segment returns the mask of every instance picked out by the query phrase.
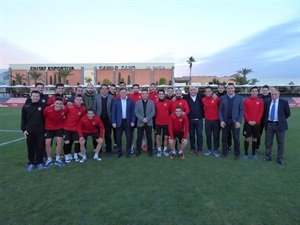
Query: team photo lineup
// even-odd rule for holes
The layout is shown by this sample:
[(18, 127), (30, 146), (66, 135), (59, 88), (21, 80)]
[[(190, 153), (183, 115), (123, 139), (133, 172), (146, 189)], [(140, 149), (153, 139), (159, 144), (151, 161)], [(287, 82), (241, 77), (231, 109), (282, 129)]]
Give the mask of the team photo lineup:
[[(55, 93), (51, 97), (43, 93), (44, 89), (43, 83), (36, 83), (33, 90), (22, 108), (21, 119), (21, 129), (26, 139), (28, 155), (28, 171), (35, 169), (47, 169), (54, 165), (62, 167), (72, 162), (84, 163), (88, 160), (87, 149), (93, 149), (94, 153), (93, 160), (100, 161), (105, 157), (139, 157), (142, 153), (151, 156), (185, 159), (187, 153), (200, 157), (227, 158), (229, 151), (233, 152), (234, 159), (257, 160), (260, 152), (263, 161), (270, 161), (275, 160), (279, 165), (284, 165), (284, 148), (285, 132), (288, 128), (287, 119), (291, 115), (288, 101), (281, 98), (278, 90), (265, 85), (261, 89), (255, 86), (250, 88), (250, 95), (245, 99), (235, 92), (235, 87), (233, 83), (218, 85), (216, 92), (211, 86), (205, 87), (204, 93), (200, 93), (196, 86), (188, 86), (188, 93), (184, 94), (180, 88), (169, 87), (165, 90), (157, 88), (155, 83), (151, 83), (149, 88), (142, 88), (137, 84), (133, 84), (130, 92), (125, 82), (121, 82), (118, 86), (102, 84), (99, 93), (92, 84), (88, 84), (85, 89), (81, 86), (76, 86), (73, 93), (68, 99), (64, 93), (64, 83), (55, 84)], [(265, 142), (261, 143), (261, 136), (265, 134)], [(272, 143), (275, 135), (277, 146)], [(245, 138), (240, 141), (241, 133)], [(122, 141), (125, 135), (125, 146)], [(207, 144), (204, 150), (204, 140)], [(55, 155), (51, 150), (55, 148)], [(89, 137), (93, 142), (88, 142)]]

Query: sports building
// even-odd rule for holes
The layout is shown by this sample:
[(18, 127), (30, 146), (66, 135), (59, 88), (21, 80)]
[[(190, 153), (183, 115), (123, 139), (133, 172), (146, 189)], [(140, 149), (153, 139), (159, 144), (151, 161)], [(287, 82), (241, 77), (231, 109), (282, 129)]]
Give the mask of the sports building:
[(104, 83), (113, 84), (119, 84), (120, 81), (124, 81), (128, 84), (132, 84), (137, 83), (141, 85), (148, 85), (151, 83), (171, 85), (174, 84), (174, 71), (175, 63), (103, 63), (99, 64), (95, 63), (89, 63), (87, 64), (10, 64), (9, 69), (10, 77), (15, 77), (16, 74), (23, 74), (26, 79), (25, 85), (32, 85), (35, 81), (31, 79), (28, 73), (33, 71), (43, 73), (39, 81), (41, 81), (46, 85), (55, 85), (55, 83), (65, 81), (57, 74), (61, 70), (71, 70), (70, 75), (66, 77), (65, 83), (71, 86), (82, 85), (86, 85), (87, 83), (91, 83), (97, 85)]

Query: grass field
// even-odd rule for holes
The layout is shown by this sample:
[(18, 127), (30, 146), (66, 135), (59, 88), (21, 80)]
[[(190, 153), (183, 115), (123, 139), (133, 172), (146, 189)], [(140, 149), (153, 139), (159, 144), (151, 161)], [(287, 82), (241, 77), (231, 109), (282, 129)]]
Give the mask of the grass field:
[(300, 126), (300, 109), (292, 108), (292, 115), (289, 119), (289, 129), (286, 134), (285, 163), (282, 167), (274, 161), (268, 162), (262, 162), (264, 149), (263, 145), (258, 161), (246, 160), (234, 161), (232, 153), (225, 159), (218, 159), (211, 157), (198, 157), (187, 153), (185, 160), (154, 157), (150, 158), (144, 153), (138, 158), (104, 158), (100, 163), (90, 159), (94, 153), (88, 149), (88, 161), (83, 164), (73, 162), (65, 167), (54, 166), (46, 170), (27, 171), (27, 153), (25, 140), (3, 144), (23, 137), (21, 132), (16, 132), (20, 126), (20, 108), (0, 108), (0, 147), (1, 161), (0, 224), (7, 225), (12, 224), (33, 225), (64, 224), (68, 225), (113, 224), (119, 225), (168, 224), (172, 225), (199, 224), (270, 224), (275, 225), (300, 224), (300, 140), (299, 136)]

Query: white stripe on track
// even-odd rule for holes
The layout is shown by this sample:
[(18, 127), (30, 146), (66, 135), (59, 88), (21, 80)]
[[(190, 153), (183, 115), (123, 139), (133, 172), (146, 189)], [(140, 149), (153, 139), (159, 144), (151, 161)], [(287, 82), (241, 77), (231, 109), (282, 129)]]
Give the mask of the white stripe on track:
[(2, 146), (12, 143), (23, 140), (23, 139), (27, 139), (24, 137), (10, 141), (2, 143), (0, 143), (0, 146)]

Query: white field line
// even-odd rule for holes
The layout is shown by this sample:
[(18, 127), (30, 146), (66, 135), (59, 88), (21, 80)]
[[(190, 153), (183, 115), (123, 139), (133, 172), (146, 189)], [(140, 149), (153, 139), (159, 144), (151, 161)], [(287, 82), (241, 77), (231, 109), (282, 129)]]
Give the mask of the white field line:
[(10, 141), (2, 143), (0, 143), (0, 146), (2, 146), (12, 143), (23, 140), (24, 139), (26, 138), (24, 137)]
[(0, 132), (6, 132), (19, 133), (23, 131), (19, 130), (1, 130), (0, 128)]
[(19, 113), (11, 113), (5, 114), (7, 113), (3, 114), (0, 114), (0, 116), (5, 116), (18, 115), (20, 114), (21, 117), (21, 114)]

